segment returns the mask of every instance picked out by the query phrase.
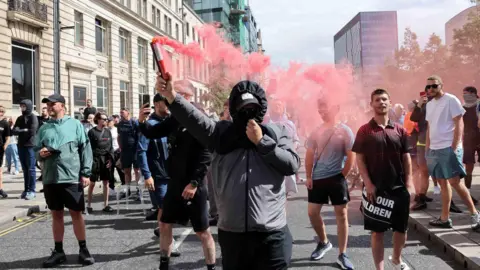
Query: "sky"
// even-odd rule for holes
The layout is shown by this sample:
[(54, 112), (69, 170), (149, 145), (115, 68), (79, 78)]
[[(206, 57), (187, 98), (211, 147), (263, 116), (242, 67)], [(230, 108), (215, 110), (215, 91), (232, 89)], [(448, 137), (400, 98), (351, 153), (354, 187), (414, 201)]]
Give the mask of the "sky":
[(428, 37), (434, 32), (444, 40), (445, 34), (445, 23), (458, 13), (472, 5), (468, 0), (333, 0), (249, 0), (253, 13), (262, 32), (263, 43), (266, 54), (271, 56), (272, 64), (285, 67), (292, 61), (307, 63), (333, 63), (334, 59), (333, 36), (360, 11), (379, 11), (396, 10), (398, 19), (399, 45), (403, 42), (403, 35), (406, 27), (410, 27), (418, 36), (421, 47), (428, 41)]

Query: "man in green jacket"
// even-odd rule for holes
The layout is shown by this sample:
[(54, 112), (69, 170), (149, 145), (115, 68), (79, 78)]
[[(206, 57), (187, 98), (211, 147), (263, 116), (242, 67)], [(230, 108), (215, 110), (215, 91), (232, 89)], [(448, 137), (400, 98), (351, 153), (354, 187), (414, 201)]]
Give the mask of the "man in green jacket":
[(44, 162), (42, 177), (44, 188), (44, 193), (47, 205), (51, 211), (52, 217), (53, 236), (55, 243), (55, 248), (49, 258), (43, 262), (43, 268), (53, 267), (66, 261), (66, 256), (63, 249), (64, 225), (64, 207), (68, 208), (70, 213), (75, 234), (80, 246), (79, 257), (79, 262), (85, 265), (92, 265), (94, 261), (86, 246), (86, 239), (85, 224), (82, 213), (85, 209), (84, 194), (84, 187), (89, 186), (92, 163), (92, 150), (83, 126), (79, 121), (65, 114), (65, 98), (57, 93), (41, 100), (47, 104), (47, 108), (51, 118), (48, 122), (44, 123), (38, 132), (35, 149), (37, 160)]

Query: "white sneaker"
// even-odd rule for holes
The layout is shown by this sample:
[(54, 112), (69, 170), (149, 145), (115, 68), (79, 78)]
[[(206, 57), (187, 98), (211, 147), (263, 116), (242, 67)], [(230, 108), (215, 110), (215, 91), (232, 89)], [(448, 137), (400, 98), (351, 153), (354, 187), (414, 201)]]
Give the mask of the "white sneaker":
[(434, 195), (439, 195), (441, 192), (441, 190), (439, 186), (434, 186), (434, 192), (433, 190)]
[(109, 196), (114, 197), (118, 196), (117, 195), (117, 193), (114, 189), (110, 189), (109, 192)]
[(405, 262), (401, 262), (401, 263), (397, 265), (393, 264), (392, 260), (392, 256), (389, 256), (389, 259), (391, 263), (392, 261), (393, 269), (396, 270), (411, 270), (411, 269)]

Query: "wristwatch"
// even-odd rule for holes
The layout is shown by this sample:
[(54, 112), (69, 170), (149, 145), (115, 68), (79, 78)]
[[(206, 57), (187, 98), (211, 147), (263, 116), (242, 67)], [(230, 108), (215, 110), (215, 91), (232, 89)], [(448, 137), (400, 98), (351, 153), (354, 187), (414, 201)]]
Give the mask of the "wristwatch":
[(193, 185), (191, 186), (195, 188), (198, 187), (199, 183), (197, 182), (199, 181), (194, 180), (190, 181), (190, 184)]

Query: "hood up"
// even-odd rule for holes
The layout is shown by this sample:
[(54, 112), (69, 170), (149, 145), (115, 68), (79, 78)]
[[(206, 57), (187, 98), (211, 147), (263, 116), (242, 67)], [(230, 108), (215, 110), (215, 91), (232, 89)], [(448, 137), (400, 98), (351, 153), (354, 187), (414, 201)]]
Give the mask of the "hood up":
[(256, 123), (262, 123), (264, 117), (267, 111), (268, 105), (266, 96), (265, 91), (261, 86), (254, 82), (250, 81), (241, 81), (235, 85), (232, 89), (229, 99), (229, 110), (233, 120), (235, 121), (235, 118), (237, 114), (237, 105), (241, 101), (242, 94), (249, 93), (254, 96), (257, 100), (261, 108), (258, 113), (255, 117)]
[(22, 105), (22, 104), (26, 106), (26, 110), (24, 111), (22, 111), (22, 115), (26, 116), (32, 114), (33, 109), (33, 105), (32, 101), (28, 99), (25, 99), (19, 102), (21, 103), (18, 104)]

